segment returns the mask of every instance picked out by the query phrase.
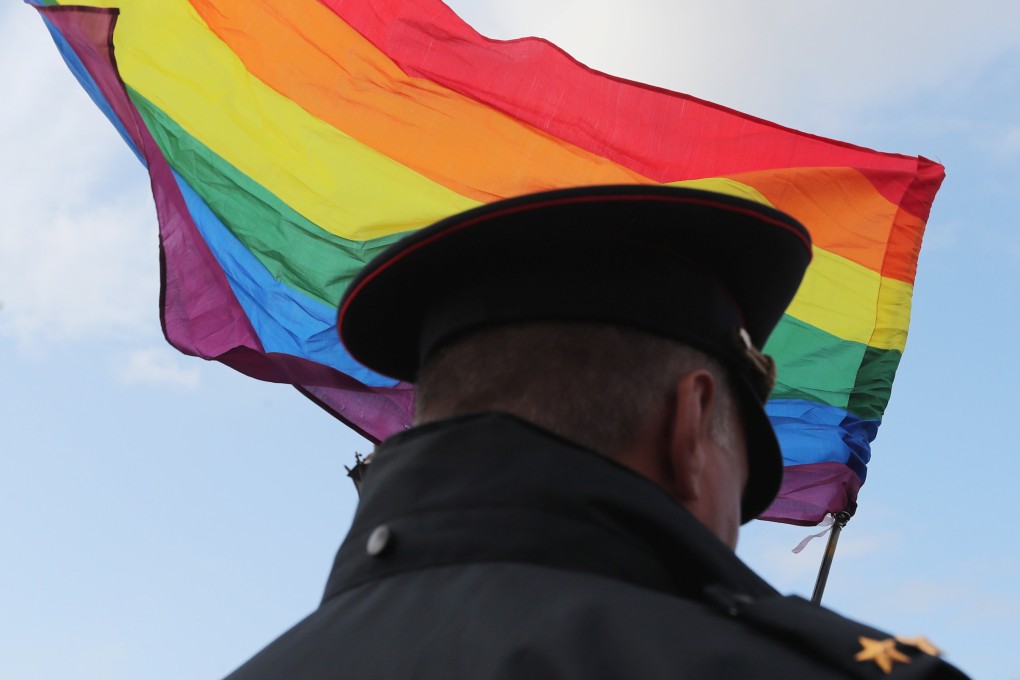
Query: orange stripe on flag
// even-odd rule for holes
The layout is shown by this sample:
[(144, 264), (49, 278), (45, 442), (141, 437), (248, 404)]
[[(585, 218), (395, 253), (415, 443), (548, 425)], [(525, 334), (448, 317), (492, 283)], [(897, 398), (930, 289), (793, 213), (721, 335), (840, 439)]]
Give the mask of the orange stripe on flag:
[[(572, 185), (608, 183), (653, 183), (640, 174), (551, 136), (480, 103), (427, 80), (408, 76), (377, 48), (319, 3), (309, 0), (294, 0), (269, 7), (265, 2), (249, 0), (192, 0), (192, 5), (215, 34), (226, 43), (256, 77), (315, 116), (388, 157), (462, 195), (483, 202), (529, 192)], [(237, 25), (245, 25), (243, 32), (235, 30)]]
[[(736, 174), (731, 177), (758, 190), (771, 204), (801, 221), (810, 231), (815, 246), (848, 259), (884, 276), (913, 284), (917, 254), (902, 246), (913, 232), (919, 244), (923, 222), (900, 210), (877, 190), (870, 180), (857, 170), (850, 168), (791, 168)], [(908, 238), (900, 238), (898, 248), (888, 244), (891, 232), (895, 237), (900, 229), (908, 231)]]

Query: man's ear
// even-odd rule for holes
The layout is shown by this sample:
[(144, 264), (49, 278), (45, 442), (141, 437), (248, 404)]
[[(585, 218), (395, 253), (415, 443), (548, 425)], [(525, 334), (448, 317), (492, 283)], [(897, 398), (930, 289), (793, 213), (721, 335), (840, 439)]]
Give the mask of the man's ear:
[(708, 370), (698, 369), (683, 376), (677, 384), (670, 431), (670, 444), (668, 448), (674, 495), (681, 502), (696, 501), (703, 494), (703, 475), (707, 462), (708, 449), (705, 445), (710, 438), (712, 413), (715, 404), (717, 385), (714, 377)]

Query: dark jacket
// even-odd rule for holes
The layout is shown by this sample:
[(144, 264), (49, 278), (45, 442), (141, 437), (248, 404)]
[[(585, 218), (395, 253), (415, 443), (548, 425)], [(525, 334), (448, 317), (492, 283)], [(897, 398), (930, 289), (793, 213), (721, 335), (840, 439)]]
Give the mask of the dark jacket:
[(228, 677), (232, 680), (276, 678), (291, 680), (395, 678), (475, 679), (634, 678), (643, 680), (721, 678), (964, 678), (956, 669), (908, 645), (898, 643), (892, 676), (885, 675), (874, 660), (855, 661), (864, 638), (885, 642), (890, 636), (797, 598), (780, 596), (694, 518), (651, 482), (623, 467), (517, 419), (498, 413), (427, 424), (390, 439), (375, 453), (351, 531), (339, 551), (320, 608)]

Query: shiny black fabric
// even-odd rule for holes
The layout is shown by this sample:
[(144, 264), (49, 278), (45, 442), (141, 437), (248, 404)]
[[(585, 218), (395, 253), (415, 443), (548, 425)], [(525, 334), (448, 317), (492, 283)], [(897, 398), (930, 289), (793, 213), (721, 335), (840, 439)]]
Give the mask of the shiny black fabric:
[(862, 636), (882, 640), (890, 636), (793, 597), (781, 597), (681, 507), (650, 482), (627, 469), (517, 419), (501, 414), (485, 414), (422, 426), (386, 441), (376, 454), (365, 481), (362, 501), (349, 534), (340, 550), (320, 608), (231, 675), (228, 679), (285, 678), (292, 680), (426, 678), (565, 678), (964, 678), (957, 670), (910, 647), (899, 647), (912, 661), (896, 663), (890, 677), (873, 662), (854, 661)]

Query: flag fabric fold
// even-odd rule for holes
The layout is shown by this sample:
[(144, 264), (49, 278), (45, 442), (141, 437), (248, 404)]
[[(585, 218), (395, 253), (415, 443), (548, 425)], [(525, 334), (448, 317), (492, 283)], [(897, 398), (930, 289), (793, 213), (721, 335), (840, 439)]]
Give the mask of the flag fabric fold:
[(494, 42), (478, 34), (438, 0), (160, 0), (100, 0), (86, 6), (33, 1), (72, 72), (149, 170), (160, 226), (163, 329), (169, 341), (184, 353), (222, 362), (252, 377), (291, 385), (360, 433), (377, 440), (409, 426), (414, 390), (359, 366), (342, 348), (335, 333), (336, 303), (363, 263), (400, 236), (463, 209), (522, 193), (584, 184), (661, 183), (721, 190), (777, 207), (802, 221), (812, 231), (815, 257), (800, 291), (765, 350), (777, 357), (779, 382), (767, 409), (783, 447), (787, 476), (780, 496), (763, 519), (813, 525), (828, 513), (854, 509), (907, 334), (914, 275), (926, 218), (943, 177), (942, 166), (922, 158), (883, 153), (791, 130), (702, 100), (592, 71), (541, 38)]

